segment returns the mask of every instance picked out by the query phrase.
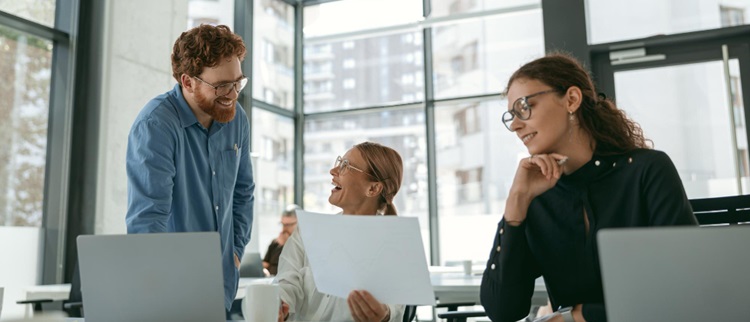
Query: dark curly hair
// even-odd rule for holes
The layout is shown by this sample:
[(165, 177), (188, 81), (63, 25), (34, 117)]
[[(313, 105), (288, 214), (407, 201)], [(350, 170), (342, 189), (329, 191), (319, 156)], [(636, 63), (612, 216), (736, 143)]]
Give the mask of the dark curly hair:
[(173, 52), (171, 58), (172, 64), (173, 76), (179, 83), (182, 74), (186, 74), (190, 76), (195, 76), (200, 75), (205, 67), (215, 67), (220, 63), (220, 59), (227, 57), (238, 57), (240, 61), (243, 61), (247, 51), (243, 41), (239, 36), (231, 32), (230, 28), (225, 25), (214, 26), (203, 24), (182, 33), (173, 46)]
[(519, 79), (537, 80), (557, 90), (562, 96), (572, 85), (580, 88), (582, 95), (582, 101), (580, 107), (575, 113), (581, 128), (591, 136), (597, 153), (604, 154), (618, 154), (640, 148), (652, 148), (652, 142), (644, 137), (643, 132), (639, 124), (628, 118), (624, 111), (616, 107), (615, 103), (602, 94), (597, 94), (591, 76), (578, 60), (566, 54), (555, 52), (528, 63), (519, 68), (509, 79), (507, 89), (515, 81)]

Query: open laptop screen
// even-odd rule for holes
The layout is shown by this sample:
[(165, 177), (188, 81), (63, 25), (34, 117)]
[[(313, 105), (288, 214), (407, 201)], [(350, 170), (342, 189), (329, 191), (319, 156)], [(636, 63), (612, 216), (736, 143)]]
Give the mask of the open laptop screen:
[(599, 257), (601, 266), (608, 322), (654, 321), (750, 321), (750, 308), (747, 304), (750, 294), (750, 226), (709, 228), (691, 227), (671, 227), (601, 230), (598, 234)]
[(196, 233), (173, 233), (118, 235), (98, 235), (78, 236), (78, 244), (81, 286), (86, 322), (110, 321), (225, 321), (224, 298), (219, 234), (215, 232)]

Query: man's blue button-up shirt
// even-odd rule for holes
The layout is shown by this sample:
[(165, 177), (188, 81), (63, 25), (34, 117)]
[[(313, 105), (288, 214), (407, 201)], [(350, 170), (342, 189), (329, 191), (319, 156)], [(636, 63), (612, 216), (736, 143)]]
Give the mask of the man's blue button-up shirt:
[(241, 259), (249, 239), (253, 216), (253, 198), (254, 184), (249, 156), (249, 123), (243, 108), (237, 103), (235, 118), (226, 124), (214, 121), (208, 130), (200, 124), (182, 94), (181, 88), (178, 83), (172, 90), (153, 99), (145, 106), (136, 119), (131, 129), (128, 140), (126, 166), (128, 181), (128, 208), (126, 219), (128, 233), (185, 232), (214, 231), (220, 232), (225, 295), (225, 305), (228, 311), (237, 291), (239, 272), (234, 263), (234, 255)]

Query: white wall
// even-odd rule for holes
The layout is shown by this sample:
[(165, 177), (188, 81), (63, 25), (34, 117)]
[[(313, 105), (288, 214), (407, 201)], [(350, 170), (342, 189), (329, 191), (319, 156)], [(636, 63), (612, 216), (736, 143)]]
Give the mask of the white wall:
[(105, 24), (103, 91), (101, 105), (100, 153), (97, 202), (97, 210), (95, 230), (96, 234), (108, 234), (125, 233), (126, 229), (124, 220), (127, 208), (127, 181), (125, 169), (125, 159), (128, 133), (133, 121), (142, 108), (150, 99), (171, 89), (176, 82), (171, 75), (171, 63), (170, 58), (174, 42), (181, 33), (186, 30), (188, 13), (188, 0), (157, 1), (143, 0), (131, 0), (127, 1), (107, 1)]
[(25, 306), (16, 304), (15, 301), (25, 299), (25, 288), (39, 283), (40, 269), (41, 240), (42, 236), (40, 227), (14, 227), (0, 226), (0, 286), (5, 288), (2, 302), (2, 319), (7, 319), (23, 317)]

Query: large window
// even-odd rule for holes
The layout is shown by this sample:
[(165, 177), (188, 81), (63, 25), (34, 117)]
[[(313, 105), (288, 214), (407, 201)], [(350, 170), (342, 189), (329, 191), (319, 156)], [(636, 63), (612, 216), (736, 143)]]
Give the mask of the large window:
[(51, 27), (55, 27), (55, 18), (56, 0), (0, 0), (0, 11), (4, 11), (22, 18)]
[(293, 187), (294, 179), (294, 121), (290, 118), (276, 114), (254, 107), (252, 117), (252, 126), (253, 150), (251, 155), (253, 164), (256, 188), (255, 193), (254, 225), (258, 234), (251, 237), (258, 240), (260, 252), (265, 252), (267, 246), (280, 232), (279, 222), (281, 213), (289, 205), (294, 203), (294, 191)]
[(255, 16), (253, 20), (255, 33), (253, 40), (253, 98), (287, 109), (293, 109), (294, 81), (294, 8), (281, 0), (254, 0), (254, 7)]
[(522, 64), (544, 54), (544, 40), (542, 28), (541, 9), (524, 9), (518, 12), (506, 13), (476, 21), (462, 22), (433, 27), (433, 44), (435, 96), (441, 98), (499, 93), (505, 90), (506, 83), (512, 72)]
[(328, 36), (342, 33), (379, 28), (388, 26), (401, 25), (416, 22), (422, 18), (422, 0), (343, 0), (304, 7), (304, 38)]
[[(421, 33), (413, 28), (404, 28), (394, 31), (387, 31), (389, 27), (416, 23), (422, 16), (421, 0), (346, 0), (305, 7), (304, 92), (304, 109), (306, 113), (415, 102), (424, 100), (423, 46)], [(359, 35), (346, 35), (356, 31)], [(397, 6), (399, 10), (391, 10)]]
[[(431, 1), (429, 14), (423, 20), (419, 1), (399, 1), (404, 11), (394, 12), (387, 1), (368, 8), (374, 2), (363, 0), (347, 0), (305, 7), (304, 81), (305, 145), (304, 205), (307, 209), (328, 212), (338, 211), (326, 203), (330, 188), (330, 167), (336, 155), (342, 154), (353, 145), (364, 140), (374, 140), (395, 147), (404, 154), (405, 178), (396, 203), (402, 214), (419, 217), (426, 245), (432, 233), (439, 236), (441, 261), (486, 259), (486, 249), (474, 245), (491, 244), (494, 226), (499, 221), (509, 182), (521, 151), (516, 151), (515, 137), (500, 124), (500, 114), (505, 109), (499, 100), (471, 100), (473, 96), (498, 95), (504, 90), (510, 74), (521, 64), (544, 54), (542, 15), (539, 0), (500, 1), (486, 0), (459, 0)], [(438, 209), (433, 210), (433, 219), (437, 219), (439, 231), (429, 231), (427, 163), (423, 161), (429, 148), (436, 152), (437, 191)], [(426, 115), (422, 103), (435, 109), (435, 147), (424, 146), (428, 133), (423, 133)], [(430, 32), (432, 46), (425, 48), (424, 28)], [(393, 109), (397, 105), (421, 104), (419, 108)], [(350, 115), (344, 110), (369, 108), (365, 111)], [(405, 129), (419, 130), (402, 139)], [(425, 79), (431, 79), (433, 88), (428, 88)], [(435, 93), (433, 98), (426, 97), (431, 89)], [(409, 144), (419, 147), (416, 154)], [(314, 115), (325, 111), (325, 116)]]
[(481, 260), (486, 259), (487, 248), (476, 245), (491, 245), (497, 224), (502, 216), (505, 205), (505, 199), (510, 188), (519, 159), (528, 156), (525, 148), (515, 134), (508, 131), (502, 124), (500, 114), (507, 109), (507, 101), (492, 100), (481, 102), (441, 103), (435, 107), (435, 133), (437, 169), (437, 182), (440, 248), (442, 261)]
[(52, 53), (52, 41), (41, 39), (0, 25), (0, 92), (4, 93), (0, 98), (0, 135), (3, 139), (3, 147), (0, 152), (0, 225), (13, 226), (41, 226), (42, 221), (44, 194), (44, 182), (47, 146), (47, 134)]
[(750, 0), (702, 0), (698, 1), (666, 0), (657, 1), (647, 0), (633, 0), (629, 1), (613, 0), (586, 0), (589, 43), (594, 44), (681, 33), (747, 24), (748, 10), (750, 10)]
[(431, 6), (432, 10), (429, 17), (438, 17), (477, 12), (492, 10), (496, 10), (509, 9), (522, 6), (536, 5), (539, 4), (540, 0), (431, 0)]
[(424, 99), (424, 83), (422, 38), (421, 33), (411, 31), (404, 33), (399, 33), (369, 38), (344, 40), (332, 42), (308, 42), (305, 47), (304, 58), (305, 68), (304, 81), (304, 107), (306, 113), (401, 103), (410, 103)]

